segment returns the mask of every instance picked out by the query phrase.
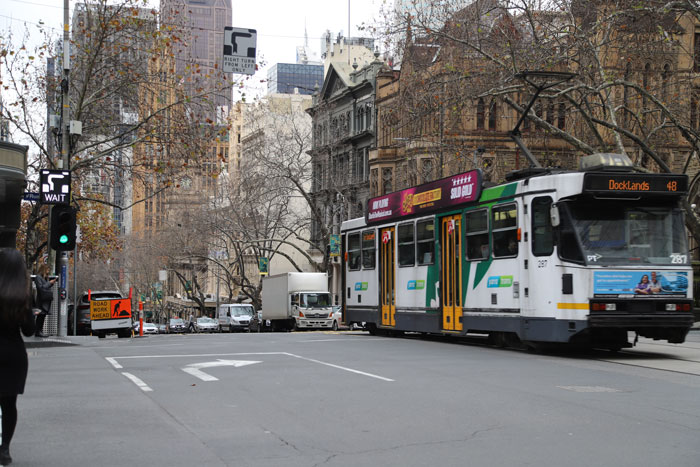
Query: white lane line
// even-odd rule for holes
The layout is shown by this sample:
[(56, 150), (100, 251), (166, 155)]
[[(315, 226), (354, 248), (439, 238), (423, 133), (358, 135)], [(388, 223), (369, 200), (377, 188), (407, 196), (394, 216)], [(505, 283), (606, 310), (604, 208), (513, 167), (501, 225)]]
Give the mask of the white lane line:
[(339, 369), (357, 374), (374, 378), (389, 382), (394, 382), (394, 380), (392, 379), (353, 369), (329, 363), (314, 359), (308, 358), (293, 354), (289, 353), (284, 354), (300, 359)]
[(132, 381), (135, 384), (141, 389), (145, 392), (150, 392), (154, 390), (147, 385), (147, 384), (137, 377), (130, 373), (126, 372), (122, 372), (122, 374)]
[(218, 381), (219, 379), (213, 376), (203, 372), (196, 368), (190, 367), (181, 368), (183, 371), (203, 381)]
[(111, 357), (105, 357), (106, 359), (114, 368), (119, 369), (123, 368), (123, 366), (118, 363), (115, 358)]

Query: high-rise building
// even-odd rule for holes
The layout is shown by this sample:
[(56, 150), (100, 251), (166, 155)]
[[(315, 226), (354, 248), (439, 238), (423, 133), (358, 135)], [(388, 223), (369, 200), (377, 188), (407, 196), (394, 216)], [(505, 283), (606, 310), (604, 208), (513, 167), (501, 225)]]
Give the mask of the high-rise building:
[(316, 88), (320, 88), (323, 84), (323, 64), (309, 64), (299, 63), (295, 64), (285, 63), (279, 63), (274, 65), (268, 70), (267, 81), (269, 94), (279, 93), (282, 94), (294, 94), (296, 89), (299, 94), (308, 95), (312, 95)]
[[(178, 75), (188, 75), (185, 81), (186, 93), (191, 96), (201, 95), (202, 91), (210, 95), (205, 99), (197, 100), (201, 108), (200, 120), (217, 122), (217, 116), (221, 115), (223, 107), (226, 113), (231, 105), (232, 93), (230, 75), (223, 72), (223, 44), (225, 27), (232, 27), (232, 11), (231, 0), (161, 0), (162, 25), (174, 27), (182, 35), (177, 43), (172, 43), (175, 62), (175, 68)], [(191, 69), (198, 66), (199, 73), (183, 73), (187, 69)]]

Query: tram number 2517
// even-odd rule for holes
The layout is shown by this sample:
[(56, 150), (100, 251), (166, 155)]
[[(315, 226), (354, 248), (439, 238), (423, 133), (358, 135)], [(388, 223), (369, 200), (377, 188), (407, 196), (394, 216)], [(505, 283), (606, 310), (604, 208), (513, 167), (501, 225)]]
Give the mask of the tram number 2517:
[(537, 267), (540, 268), (545, 268), (547, 265), (547, 260), (538, 260), (537, 263)]

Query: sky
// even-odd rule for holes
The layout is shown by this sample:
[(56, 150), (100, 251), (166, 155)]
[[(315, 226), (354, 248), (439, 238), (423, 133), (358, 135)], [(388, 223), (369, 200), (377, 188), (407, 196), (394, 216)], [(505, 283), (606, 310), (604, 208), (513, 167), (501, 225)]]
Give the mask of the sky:
[[(308, 42), (311, 50), (318, 54), (320, 50), (320, 41), (322, 34), (328, 29), (336, 36), (341, 30), (345, 36), (348, 29), (348, 1), (350, 2), (350, 16), (351, 36), (369, 36), (364, 32), (359, 32), (357, 26), (363, 23), (375, 23), (379, 18), (379, 12), (383, 3), (390, 1), (393, 5), (393, 0), (257, 0), (232, 0), (232, 9), (233, 13), (232, 26), (257, 30), (257, 57), (259, 64), (263, 59), (266, 63), (254, 76), (246, 81), (249, 87), (248, 95), (259, 93), (267, 86), (260, 81), (267, 78), (267, 68), (276, 63), (295, 63), (297, 46), (304, 45), (305, 29), (308, 35)], [(0, 30), (23, 31), (25, 21), (29, 23), (30, 29), (41, 20), (55, 31), (57, 37), (62, 37), (63, 7), (63, 0), (0, 0)], [(150, 4), (157, 7), (159, 0), (150, 0)], [(70, 0), (70, 9), (76, 4), (76, 0)]]

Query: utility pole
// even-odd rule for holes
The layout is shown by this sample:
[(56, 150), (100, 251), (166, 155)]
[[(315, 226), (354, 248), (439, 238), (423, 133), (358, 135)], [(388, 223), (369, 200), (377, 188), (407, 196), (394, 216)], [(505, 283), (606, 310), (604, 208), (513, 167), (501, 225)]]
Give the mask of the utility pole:
[[(69, 13), (69, 0), (64, 0), (64, 20), (63, 43), (63, 75), (61, 83), (61, 100), (62, 104), (61, 125), (62, 136), (61, 159), (61, 167), (66, 170), (70, 170), (70, 105), (69, 94), (70, 54)], [(68, 274), (68, 251), (61, 251), (59, 263), (59, 310), (57, 326), (57, 335), (64, 338), (67, 334), (67, 296)], [(73, 201), (69, 199), (69, 204)]]

